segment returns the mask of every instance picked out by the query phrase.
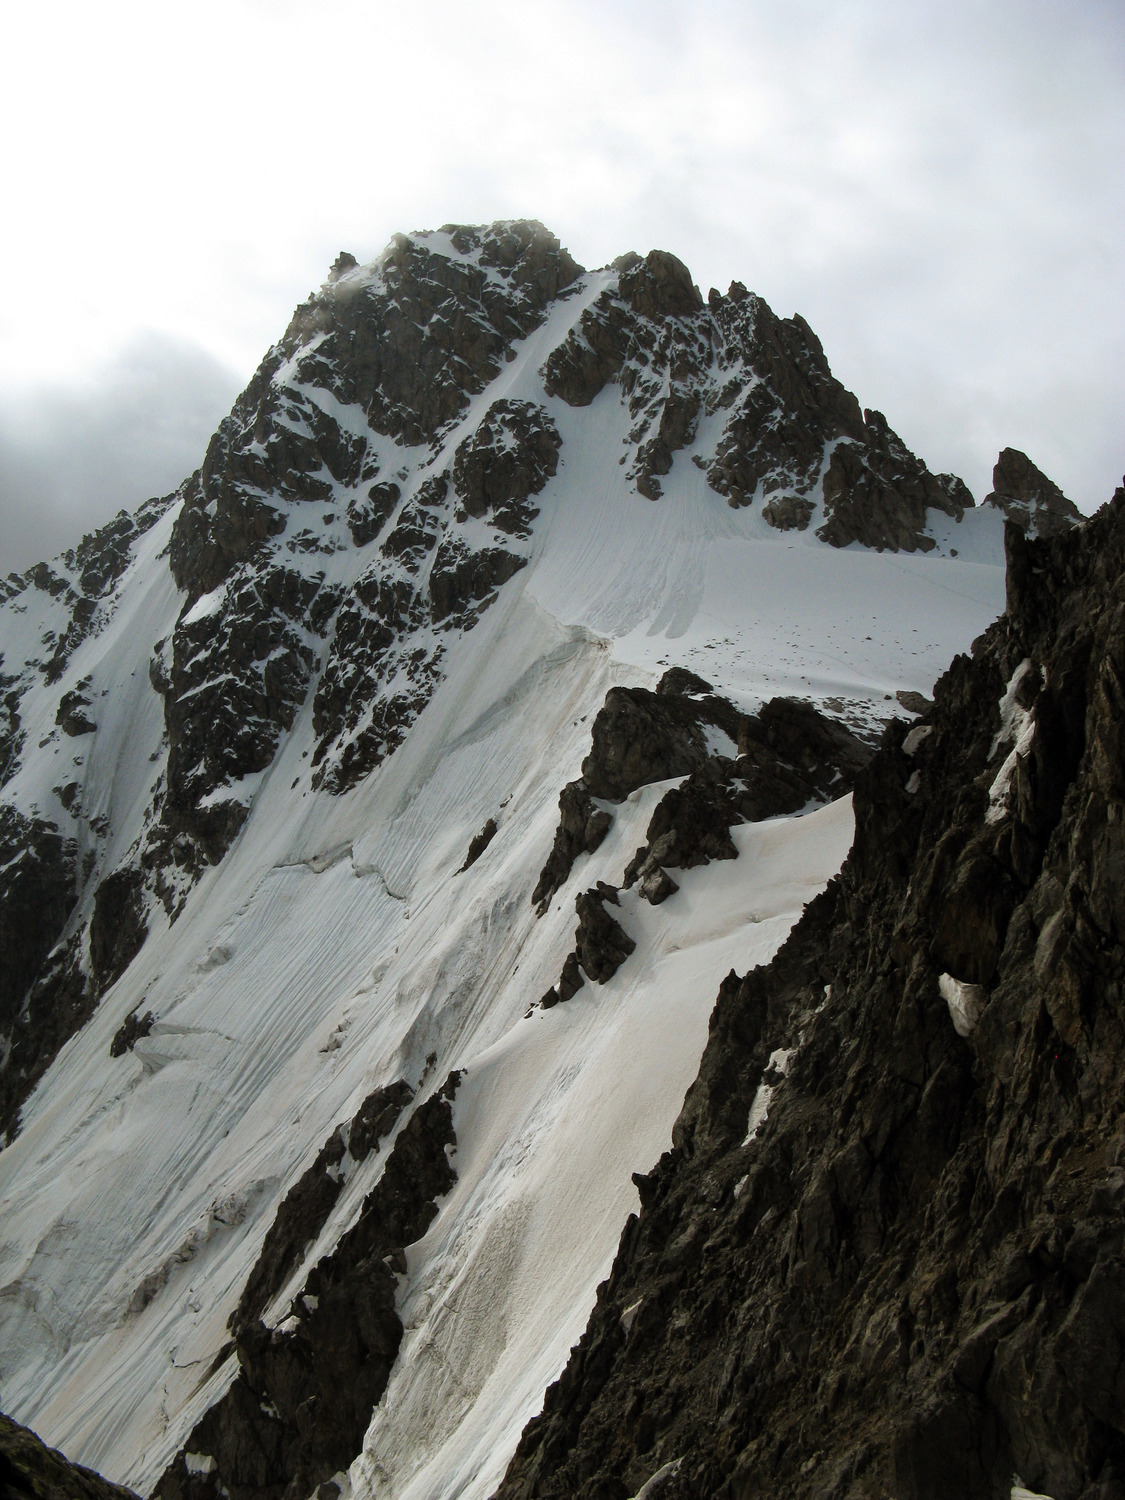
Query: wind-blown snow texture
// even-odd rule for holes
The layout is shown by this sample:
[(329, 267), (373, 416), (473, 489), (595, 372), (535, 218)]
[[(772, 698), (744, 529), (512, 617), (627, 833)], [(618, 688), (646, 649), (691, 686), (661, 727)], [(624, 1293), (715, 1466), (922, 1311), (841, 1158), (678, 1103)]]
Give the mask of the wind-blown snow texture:
[[(282, 1199), (374, 1089), (404, 1080), (416, 1093), (392, 1134), (361, 1160), (345, 1151), (327, 1218), (264, 1314), (281, 1325), (309, 1270), (356, 1220), (409, 1117), (455, 1069), (453, 1184), (398, 1278), (401, 1349), (348, 1481), (359, 1495), (488, 1496), (584, 1326), (637, 1194), (630, 1177), (657, 1161), (700, 1059), (718, 981), (768, 959), (848, 851), (850, 801), (732, 830), (739, 858), (676, 872), (679, 889), (656, 907), (625, 889), (615, 916), (636, 947), (614, 976), (550, 1010), (534, 1009), (574, 945), (574, 896), (601, 881), (617, 888), (667, 784), (643, 785), (614, 807), (611, 830), (537, 917), (530, 897), (554, 836), (559, 790), (578, 776), (594, 717), (611, 686), (653, 686), (668, 666), (690, 667), (747, 714), (776, 694), (803, 697), (866, 733), (934, 678), (1003, 608), (1002, 505), (975, 509), (959, 480), (933, 475), (833, 379), (813, 334), (736, 286), (705, 304), (677, 261), (657, 254), (585, 274), (541, 227), (524, 223), (399, 237), (373, 267), (339, 258), (328, 284), (299, 310), (181, 490), (6, 586), (2, 609), (3, 949), (4, 1110), (15, 1137), (0, 1156), (0, 1405), (73, 1458), (149, 1491), (237, 1370), (227, 1327)], [(497, 831), (466, 869), (468, 846), (490, 818)]]

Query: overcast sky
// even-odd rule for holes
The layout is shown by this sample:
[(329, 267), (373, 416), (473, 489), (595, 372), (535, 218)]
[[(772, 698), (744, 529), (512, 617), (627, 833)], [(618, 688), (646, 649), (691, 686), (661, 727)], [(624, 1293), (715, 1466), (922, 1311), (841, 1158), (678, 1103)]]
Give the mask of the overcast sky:
[(543, 219), (587, 267), (630, 249), (668, 248), (686, 261), (703, 290), (742, 279), (783, 315), (799, 310), (819, 333), (835, 372), (867, 406), (877, 406), (933, 469), (959, 472), (981, 499), (1000, 446), (1022, 447), (1087, 511), (1108, 497), (1124, 471), (1125, 7), (1120, 0), (910, 0), (675, 0), (197, 0), (190, 6), (59, 0), (7, 11), (0, 317), (0, 573), (59, 549), (121, 507), (170, 489), (199, 462), (208, 435), (297, 304), (322, 279), (339, 248), (371, 260), (396, 231), (517, 216)]

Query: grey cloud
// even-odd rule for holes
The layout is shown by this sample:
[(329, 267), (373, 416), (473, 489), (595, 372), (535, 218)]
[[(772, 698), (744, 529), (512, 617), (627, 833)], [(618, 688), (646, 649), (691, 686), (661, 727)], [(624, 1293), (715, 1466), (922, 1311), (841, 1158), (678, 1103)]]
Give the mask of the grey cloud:
[(201, 348), (151, 333), (137, 337), (103, 368), (78, 384), (41, 387), (18, 394), (0, 393), (0, 572), (18, 571), (69, 546), (123, 508), (131, 509), (150, 496), (169, 492), (201, 463), (207, 440), (239, 390), (241, 379)]
[[(868, 0), (795, 0), (785, 8), (716, 0), (691, 10), (667, 0), (608, 0), (618, 37), (634, 36), (639, 57), (677, 56), (678, 70), (649, 72), (653, 87), (686, 122), (641, 193), (617, 212), (641, 251), (658, 237), (688, 263), (703, 287), (743, 279), (782, 313), (801, 311), (820, 335), (835, 370), (866, 404), (879, 407), (932, 467), (960, 471), (978, 496), (987, 490), (998, 448), (1023, 446), (1088, 510), (1107, 499), (1125, 466), (1125, 403), (1119, 378), (1125, 345), (1125, 182), (1118, 165), (1125, 115), (1125, 14), (1116, 0), (1097, 0), (1077, 9), (1049, 0), (928, 0), (898, 9)], [(766, 97), (769, 128), (756, 134), (736, 118), (722, 139), (700, 140), (687, 114), (695, 99), (738, 97), (741, 79), (746, 97)], [(641, 136), (612, 143), (622, 161), (645, 154)]]

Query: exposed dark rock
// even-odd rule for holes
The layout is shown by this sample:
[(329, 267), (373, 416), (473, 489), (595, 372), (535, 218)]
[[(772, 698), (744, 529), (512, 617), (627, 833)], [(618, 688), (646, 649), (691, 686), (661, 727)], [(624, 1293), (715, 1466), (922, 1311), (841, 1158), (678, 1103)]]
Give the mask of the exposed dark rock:
[[(641, 878), (648, 899), (664, 900), (676, 886), (656, 872), (659, 866), (690, 866), (712, 858), (735, 857), (728, 830), (733, 823), (796, 812), (811, 801), (845, 793), (871, 753), (844, 726), (796, 700), (772, 699), (755, 718), (749, 718), (711, 691), (703, 679), (678, 667), (663, 675), (657, 689), (611, 688), (591, 728), (591, 751), (583, 762), (581, 779), (566, 786), (560, 796), (560, 819), (553, 846), (531, 897), (541, 914), (568, 877), (577, 856), (598, 848), (613, 820), (592, 798), (620, 801), (640, 786), (681, 775), (690, 777), (684, 788), (670, 790), (657, 809), (648, 832), (649, 845), (639, 850), (626, 875), (629, 883)], [(709, 753), (706, 727), (721, 729), (738, 755), (737, 762)]]
[(961, 481), (948, 476), (933, 476), (889, 427), (881, 412), (864, 411), (864, 443), (840, 442), (833, 451), (823, 483), (826, 520), (816, 534), (836, 547), (858, 541), (869, 547), (904, 551), (931, 550), (936, 544), (924, 531), (927, 508), (934, 508), (959, 519), (973, 499)]
[[(500, 1496), (629, 1496), (675, 1459), (661, 1495), (837, 1497), (893, 1494), (919, 1500), (986, 1500), (1007, 1495), (1016, 1472), (1031, 1489), (1067, 1500), (1119, 1495), (1125, 1474), (1125, 1278), (1121, 1273), (1125, 1203), (1125, 816), (1125, 755), (1119, 687), (1125, 676), (1125, 491), (1084, 527), (1038, 542), (1009, 526), (1009, 612), (941, 680), (924, 724), (893, 722), (855, 789), (856, 841), (839, 879), (811, 904), (772, 964), (722, 984), (700, 1072), (673, 1133), (674, 1148), (639, 1185), (641, 1200), (581, 1342), (522, 1439)], [(978, 1018), (960, 1031), (953, 1022), (972, 982)]]
[(96, 732), (97, 725), (89, 719), (86, 712), (90, 707), (90, 701), (79, 687), (65, 693), (61, 696), (56, 714), (56, 722), (67, 735), (74, 737)]
[(392, 482), (372, 485), (365, 496), (355, 496), (348, 502), (346, 514), (347, 522), (352, 539), (357, 547), (366, 545), (377, 538), (397, 505), (401, 496), (400, 486)]
[(441, 646), (417, 645), (413, 636), (430, 623), (429, 602), (410, 576), (388, 572), (378, 559), (358, 580), (338, 612), (333, 643), (314, 697), (313, 722), (319, 741), (312, 761), (317, 768), (313, 783), (337, 794), (356, 784), (396, 748), (440, 681)]
[[(249, 807), (237, 784), (271, 765), (281, 734), (290, 727), (303, 700), (316, 662), (307, 637), (323, 628), (336, 601), (331, 590), (322, 590), (322, 578), (310, 578), (274, 560), (241, 567), (228, 578), (213, 608), (199, 614), (186, 607), (173, 632), (169, 662), (158, 680), (165, 685), (164, 710), (169, 745), (167, 787), (156, 837), (162, 843), (182, 834), (194, 843), (196, 870), (221, 858), (243, 824)], [(167, 853), (161, 848), (156, 857), (165, 863)]]
[(682, 696), (713, 692), (713, 686), (701, 677), (687, 669), (680, 667), (673, 667), (666, 670), (659, 681), (656, 690), (659, 696), (677, 695)]
[(98, 604), (110, 595), (132, 558), (134, 544), (161, 518), (175, 496), (150, 499), (132, 513), (121, 511), (107, 524), (83, 538), (77, 547), (64, 553), (60, 561), (75, 575), (73, 588), (57, 577), (44, 578), (45, 565), (39, 564), (25, 577), (54, 596), (65, 595), (69, 609), (69, 622), (58, 638), (42, 668), (45, 681), (53, 684), (60, 679), (72, 654), (93, 628)]
[(593, 853), (602, 843), (612, 824), (612, 815), (598, 807), (587, 793), (583, 782), (579, 780), (565, 785), (559, 797), (560, 818), (551, 851), (538, 879), (531, 898), (542, 916), (552, 896), (565, 882), (576, 858), (583, 853)]
[(791, 814), (813, 803), (846, 793), (870, 757), (870, 751), (840, 724), (797, 700), (775, 699), (764, 705), (759, 715), (741, 719), (737, 760), (713, 755), (661, 799), (648, 825), (645, 845), (639, 848), (625, 871), (626, 886), (639, 881), (642, 895), (656, 905), (677, 889), (664, 868), (689, 868), (707, 862), (738, 857), (729, 829), (738, 823)]
[(679, 889), (676, 883), (660, 865), (658, 858), (652, 856), (651, 860), (646, 860), (638, 872), (640, 894), (653, 905), (658, 905)]
[(607, 290), (583, 315), (571, 336), (551, 354), (544, 369), (545, 389), (574, 405), (587, 405), (611, 380), (619, 383), (634, 422), (629, 441), (636, 445), (630, 474), (642, 495), (658, 500), (677, 451), (693, 444), (700, 414), (731, 411), (707, 472), (710, 485), (737, 507), (760, 499), (766, 521), (782, 530), (807, 528), (823, 495), (825, 519), (819, 535), (836, 546), (858, 540), (869, 546), (915, 550), (935, 545), (924, 532), (927, 506), (958, 517), (973, 503), (966, 486), (953, 476), (930, 474), (875, 411), (862, 413), (854, 397), (833, 377), (818, 340), (802, 318), (778, 319), (764, 302), (734, 282), (726, 298), (715, 293), (705, 310), (685, 268), (671, 257), (655, 254), (621, 261), (618, 288)]
[(134, 1491), (110, 1482), (94, 1471), (71, 1462), (59, 1451), (48, 1447), (29, 1429), (0, 1414), (0, 1492), (6, 1500), (139, 1500)]
[(416, 573), (430, 551), (436, 546), (441, 527), (441, 519), (429, 510), (415, 505), (406, 505), (401, 512), (394, 527), (384, 540), (380, 550), (384, 557), (397, 560), (411, 573)]
[(865, 432), (861, 411), (854, 397), (833, 377), (819, 342), (803, 318), (779, 319), (764, 301), (733, 282), (727, 297), (718, 299), (711, 311), (720, 341), (719, 367), (747, 366), (758, 380), (746, 386), (745, 376), (734, 377), (722, 403), (732, 409), (706, 475), (711, 486), (734, 506), (750, 504), (758, 492), (781, 507), (783, 495), (812, 500), (819, 486), (826, 442), (846, 436), (862, 442)]
[(776, 529), (782, 531), (807, 529), (815, 509), (814, 502), (806, 496), (788, 494), (771, 498), (763, 507), (763, 518)]
[(393, 1129), (415, 1092), (404, 1079), (372, 1091), (348, 1126), (337, 1126), (313, 1161), (281, 1201), (228, 1326), (236, 1336), (258, 1321), (295, 1271), (325, 1223), (342, 1190), (345, 1178), (341, 1165), (347, 1156), (362, 1162)]
[(619, 375), (629, 348), (631, 321), (629, 312), (621, 301), (609, 294), (603, 294), (594, 305), (583, 313), (576, 331), (550, 354), (543, 371), (545, 388), (548, 394), (558, 396), (572, 406), (588, 406), (605, 386)]
[(415, 498), (417, 504), (427, 507), (437, 507), (445, 501), (449, 489), (450, 475), (446, 470), (427, 479), (419, 486)]
[(76, 896), (76, 846), (47, 821), (26, 817), (10, 806), (0, 806), (0, 1026), (9, 1033), (17, 1018), (25, 996), (70, 915)]
[(152, 1011), (146, 1011), (143, 1015), (137, 1010), (133, 1010), (124, 1020), (111, 1041), (110, 1054), (111, 1058), (118, 1058), (133, 1050), (136, 1042), (149, 1035), (156, 1018)]
[(341, 251), (336, 258), (330, 270), (328, 280), (333, 283), (348, 272), (356, 268), (358, 264), (356, 257), (349, 252)]
[(83, 966), (83, 931), (74, 932), (51, 949), (38, 971), (10, 1033), (7, 1054), (0, 1075), (0, 1117), (6, 1142), (10, 1143), (18, 1132), (20, 1108), (62, 1047), (84, 1025), (95, 1009), (98, 996)]
[(1046, 475), (1021, 451), (1006, 447), (1000, 454), (993, 471), (993, 490), (982, 503), (994, 506), (1023, 531), (1033, 536), (1051, 536), (1064, 532), (1084, 519), (1078, 509)]
[(671, 253), (653, 250), (643, 260), (635, 259), (622, 270), (619, 283), (621, 295), (634, 311), (649, 318), (689, 316), (703, 309), (703, 301), (698, 289), (693, 283), (688, 268)]
[(933, 706), (933, 700), (916, 691), (910, 690), (897, 690), (896, 698), (900, 705), (909, 712), (918, 715), (923, 715), (929, 712)]
[(0, 787), (5, 784), (18, 767), (26, 739), (19, 710), (21, 696), (18, 678), (0, 674)]
[(135, 867), (125, 867), (114, 872), (101, 883), (96, 891), (89, 931), (90, 957), (96, 986), (103, 992), (120, 977), (139, 951), (147, 935), (147, 919), (144, 901), (145, 882), (143, 872)]
[(77, 899), (77, 847), (53, 825), (39, 818), (28, 818), (11, 806), (0, 806), (0, 1033), (10, 1041), (0, 1072), (0, 1131), (9, 1139), (14, 1135), (20, 1106), (62, 1043), (71, 1034), (65, 1009), (40, 1015), (38, 1006), (26, 1003), (50, 952), (58, 941)]
[[(340, 406), (357, 408), (371, 429), (410, 445), (432, 440), (499, 371), (512, 342), (536, 328), (551, 301), (574, 282), (580, 270), (541, 225), (517, 220), (482, 228), (446, 227), (456, 255), (422, 237), (397, 236), (374, 271), (358, 277), (346, 257), (338, 260), (324, 288), (299, 310), (211, 441), (202, 469), (186, 483), (168, 554), (174, 577), (188, 597), (161, 680), (171, 751), (161, 825), (152, 836), (160, 862), (177, 837), (194, 843), (196, 853), (182, 864), (189, 882), (205, 864), (221, 857), (241, 827), (247, 808), (237, 793), (223, 799), (221, 789), (265, 768), (303, 701), (318, 661), (309, 640), (326, 637), (338, 609), (341, 616), (317, 696), (319, 785), (340, 793), (371, 771), (396, 745), (433, 690), (438, 674), (437, 654), (416, 665), (409, 644), (393, 650), (382, 627), (405, 634), (406, 621), (370, 623), (362, 587), (345, 599), (317, 578), (285, 570), (280, 549), (331, 550), (337, 545), (301, 518), (307, 511), (318, 524), (333, 518), (323, 505), (344, 490), (343, 512), (356, 547), (384, 538), (375, 572), (394, 591), (398, 566), (419, 573), (439, 540), (444, 518), (426, 508), (441, 504), (446, 475), (430, 478), (389, 534), (383, 534), (401, 496), (396, 481), (376, 483), (379, 462), (369, 438), (336, 416)], [(472, 471), (471, 502), (480, 487), (499, 527), (523, 535), (533, 512), (526, 501), (555, 470), (558, 442), (547, 417), (528, 403), (499, 403), (492, 424), (495, 450)], [(468, 625), (498, 583), (517, 567), (498, 549), (446, 579), (445, 611)], [(225, 585), (223, 595), (200, 614), (193, 606)], [(354, 675), (343, 660), (347, 647), (360, 647)], [(386, 684), (402, 677), (412, 682), (384, 697)], [(409, 623), (426, 625), (422, 610)]]
[(299, 1265), (308, 1247), (320, 1232), (342, 1189), (344, 1176), (337, 1170), (347, 1150), (346, 1132), (338, 1126), (313, 1161), (282, 1200), (228, 1326), (236, 1337), (260, 1318)]
[(570, 1000), (585, 983), (576, 952), (572, 952), (565, 960), (558, 984), (547, 991), (540, 1000), (540, 1008), (545, 1010)]
[(348, 1150), (357, 1161), (363, 1161), (392, 1130), (403, 1110), (413, 1097), (414, 1091), (404, 1079), (378, 1088), (368, 1096), (351, 1122), (348, 1140)]
[[(405, 1270), (404, 1249), (422, 1236), (438, 1212), (437, 1201), (457, 1181), (446, 1150), (455, 1145), (451, 1102), (461, 1075), (453, 1072), (441, 1090), (424, 1101), (399, 1133), (378, 1182), (365, 1198), (357, 1220), (309, 1274), (284, 1325), (270, 1330), (262, 1322), (249, 1322), (236, 1337), (238, 1372), (226, 1393), (200, 1420), (153, 1492), (165, 1500), (283, 1500), (297, 1500), (349, 1465), (359, 1453), (373, 1410), (385, 1389), (404, 1330), (395, 1308), (397, 1275)], [(187, 1469), (187, 1453), (209, 1455), (215, 1464), (207, 1474)]]
[(564, 1003), (573, 997), (584, 984), (584, 979), (580, 968), (577, 953), (571, 953), (564, 962), (560, 980), (557, 988), (559, 1000)]
[[(604, 890), (598, 889), (584, 892), (576, 897), (576, 909), (579, 920), (576, 936), (577, 959), (586, 975), (597, 983), (605, 983), (636, 948), (635, 942), (605, 909), (604, 902), (606, 898)], [(617, 899), (615, 892), (611, 898), (616, 905)]]
[(492, 523), (512, 535), (526, 536), (537, 510), (526, 502), (540, 491), (557, 470), (561, 440), (551, 418), (544, 408), (525, 401), (503, 399), (493, 403), (476, 429), (459, 445), (454, 458), (453, 479), (457, 494), (468, 516), (481, 517), (491, 512)]
[[(591, 752), (582, 763), (582, 778), (591, 795), (619, 802), (642, 785), (690, 772), (707, 758), (707, 745), (700, 723), (712, 722), (707, 711), (714, 699), (707, 704), (675, 694), (659, 695), (646, 689), (617, 687), (611, 689), (591, 728)], [(732, 722), (738, 715), (726, 705)]]
[[(115, 871), (97, 886), (89, 921), (63, 936), (77, 897), (76, 845), (63, 839), (51, 825), (22, 819), (10, 809), (0, 809), (0, 826), (21, 843), (21, 854), (4, 867), (8, 885), (0, 894), (0, 950), (0, 998), (4, 997), (3, 980), (9, 981), (6, 1003), (11, 1008), (4, 1022), (11, 1044), (0, 1074), (0, 1127), (10, 1141), (17, 1132), (20, 1107), (64, 1044), (90, 1019), (102, 995), (126, 971), (147, 936), (146, 875), (131, 865)], [(127, 1018), (111, 1043), (111, 1055), (117, 1056), (148, 1030), (153, 1018), (134, 1015)], [(15, 987), (22, 982), (26, 987), (21, 996)]]
[(462, 873), (473, 865), (480, 857), (491, 842), (497, 831), (497, 825), (494, 819), (489, 818), (478, 833), (473, 838), (470, 843), (466, 858), (458, 873)]
[(434, 623), (467, 624), (471, 613), (492, 597), (496, 589), (526, 565), (527, 559), (499, 547), (485, 548), (473, 552), (459, 536), (442, 540), (435, 554), (429, 577), (430, 606)]

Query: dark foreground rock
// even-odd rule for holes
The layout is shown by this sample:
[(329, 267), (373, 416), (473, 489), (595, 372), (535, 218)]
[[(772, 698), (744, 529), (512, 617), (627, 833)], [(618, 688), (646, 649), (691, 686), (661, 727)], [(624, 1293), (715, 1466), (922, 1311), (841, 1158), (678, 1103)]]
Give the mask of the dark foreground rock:
[(772, 964), (722, 983), (699, 1076), (674, 1131), (674, 1146), (648, 1177), (584, 1336), (520, 1442), (499, 1496), (626, 1500), (659, 1473), (661, 1500), (764, 1496), (787, 1500), (1002, 1500), (1014, 1476), (1056, 1500), (1119, 1500), (1125, 1493), (1125, 611), (1125, 490), (1112, 503), (1082, 528), (1038, 542), (1009, 526), (1009, 612), (940, 680), (927, 718), (888, 726), (880, 752), (855, 784), (856, 842), (839, 878), (811, 905)]
[(110, 1482), (92, 1470), (70, 1462), (59, 1451), (49, 1448), (29, 1429), (0, 1414), (0, 1495), (5, 1500), (137, 1500), (136, 1492)]

